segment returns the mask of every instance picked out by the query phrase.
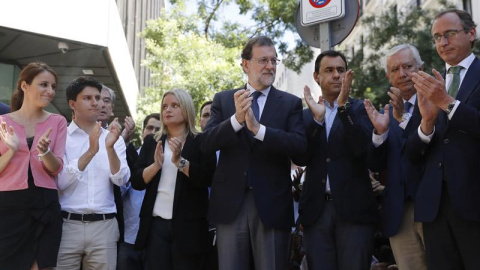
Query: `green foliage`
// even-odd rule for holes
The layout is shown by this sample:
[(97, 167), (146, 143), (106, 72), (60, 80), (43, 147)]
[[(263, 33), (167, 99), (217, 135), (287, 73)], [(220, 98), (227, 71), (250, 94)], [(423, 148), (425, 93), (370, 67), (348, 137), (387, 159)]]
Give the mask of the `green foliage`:
[[(382, 61), (386, 51), (393, 46), (404, 43), (408, 43), (416, 46), (424, 63), (424, 70), (430, 74), (433, 67), (438, 70), (443, 69), (443, 61), (439, 58), (435, 48), (431, 41), (431, 35), (430, 30), (436, 13), (441, 9), (445, 8), (445, 1), (435, 10), (424, 10), (418, 7), (415, 7), (407, 12), (399, 11), (396, 5), (392, 5), (379, 14), (372, 16), (364, 16), (356, 27), (361, 26), (365, 36), (362, 40), (360, 48), (351, 56), (351, 60), (349, 68), (355, 71), (353, 86), (354, 90), (353, 94), (360, 98), (370, 98), (375, 105), (383, 105), (387, 103), (389, 99), (387, 92), (390, 86), (386, 77)], [(352, 48), (346, 48), (344, 51), (347, 56)]]
[(232, 43), (230, 47), (226, 47), (214, 40), (210, 40), (205, 38), (194, 22), (198, 21), (198, 16), (187, 16), (181, 4), (170, 12), (163, 12), (158, 19), (148, 22), (146, 29), (142, 34), (148, 54), (143, 64), (149, 67), (153, 86), (144, 90), (144, 95), (138, 99), (138, 119), (143, 119), (146, 114), (160, 111), (161, 99), (166, 91), (178, 88), (182, 88), (188, 91), (193, 99), (198, 112), (202, 103), (213, 98), (214, 93), (223, 90), (238, 87), (242, 82), (243, 72), (239, 64), (240, 48)]

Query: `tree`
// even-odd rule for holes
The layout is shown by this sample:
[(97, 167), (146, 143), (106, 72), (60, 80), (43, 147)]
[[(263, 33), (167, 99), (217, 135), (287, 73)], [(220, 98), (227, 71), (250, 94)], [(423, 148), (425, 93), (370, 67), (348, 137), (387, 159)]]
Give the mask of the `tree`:
[(148, 22), (146, 29), (142, 34), (144, 38), (148, 55), (143, 64), (149, 67), (151, 71), (152, 87), (145, 89), (144, 94), (138, 101), (138, 116), (140, 120), (148, 113), (160, 111), (160, 104), (161, 98), (166, 91), (178, 88), (182, 88), (188, 91), (192, 97), (197, 111), (204, 101), (212, 99), (215, 92), (236, 87), (242, 82), (243, 72), (239, 64), (240, 49), (237, 45), (228, 48), (214, 40), (208, 39), (203, 36), (194, 22), (198, 21), (197, 16), (189, 16), (184, 13), (184, 6), (179, 5), (170, 12), (163, 12), (158, 19)]

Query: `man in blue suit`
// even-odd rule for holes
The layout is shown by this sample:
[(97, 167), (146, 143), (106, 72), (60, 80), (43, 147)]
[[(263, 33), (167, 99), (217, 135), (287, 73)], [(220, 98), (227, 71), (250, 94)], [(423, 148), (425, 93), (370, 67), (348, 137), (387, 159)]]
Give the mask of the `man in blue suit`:
[(289, 235), (294, 224), (292, 186), (290, 175), (290, 160), (292, 156), (304, 154), (306, 146), (302, 118), (302, 103), (299, 98), (288, 93), (275, 89), (272, 85), (275, 79), (276, 67), (279, 62), (274, 45), (268, 37), (260, 36), (249, 39), (242, 52), (242, 67), (248, 78), (247, 86), (239, 89), (225, 91), (215, 94), (211, 109), (211, 118), (207, 124), (201, 150), (208, 152), (220, 151), (217, 167), (212, 182), (209, 215), (210, 223), (217, 225), (217, 244), (220, 270), (249, 270), (253, 265), (256, 269), (269, 270), (285, 270), (287, 266)]
[(0, 103), (0, 115), (6, 114), (10, 112), (10, 110), (9, 106), (1, 102)]
[(409, 162), (405, 150), (405, 144), (409, 136), (415, 132), (422, 119), (416, 101), (416, 92), (412, 79), (412, 73), (422, 70), (423, 62), (416, 47), (409, 44), (402, 44), (394, 47), (386, 53), (384, 64), (386, 75), (392, 86), (388, 94), (390, 98), (390, 105), (385, 106), (383, 114), (378, 113), (369, 100), (365, 100), (365, 108), (374, 127), (373, 138), (373, 145), (370, 150), (369, 156), (370, 160), (370, 169), (377, 172), (386, 171), (386, 186), (383, 192), (383, 229), (385, 234), (389, 239), (398, 269), (421, 270), (427, 270), (423, 237), (422, 223), (414, 221), (414, 201), (418, 184), (422, 173), (421, 164), (415, 165)]
[(419, 108), (422, 116), (422, 120), (417, 133), (410, 137), (407, 143), (407, 153), (413, 162), (426, 162), (423, 176), (418, 187), (415, 203), (415, 220), (423, 223), (428, 269), (478, 269), (478, 256), (480, 252), (480, 178), (479, 174), (480, 156), (480, 60), (472, 54), (472, 49), (476, 36), (476, 26), (470, 14), (461, 10), (450, 9), (439, 13), (434, 20), (431, 31), (438, 55), (446, 62), (445, 67), (446, 72), (445, 81), (439, 72), (433, 70), (434, 77), (422, 72), (415, 73), (413, 79), (417, 91)]
[(370, 269), (373, 247), (375, 224), (378, 218), (376, 203), (369, 176), (366, 157), (373, 128), (369, 120), (362, 101), (349, 98), (350, 88), (353, 77), (353, 71), (347, 71), (347, 63), (344, 55), (335, 51), (325, 51), (318, 56), (315, 63), (314, 79), (321, 88), (322, 94), (317, 104), (314, 100), (307, 85), (303, 94), (310, 110), (305, 110), (304, 117), (307, 141), (307, 154), (301, 158), (293, 160), (295, 164), (306, 166), (306, 176), (299, 204), (300, 223), (304, 226), (304, 242), (309, 270), (362, 270)]

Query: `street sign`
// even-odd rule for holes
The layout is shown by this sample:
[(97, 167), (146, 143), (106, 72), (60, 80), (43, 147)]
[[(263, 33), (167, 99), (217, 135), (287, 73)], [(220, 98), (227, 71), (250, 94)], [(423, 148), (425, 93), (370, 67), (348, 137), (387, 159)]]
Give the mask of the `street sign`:
[(302, 18), (301, 9), (301, 5), (298, 6), (295, 21), (295, 26), (301, 38), (310, 46), (324, 50), (327, 49), (327, 50), (343, 41), (350, 33), (353, 29), (359, 17), (359, 4), (358, 0), (345, 0), (345, 16), (337, 20), (305, 26), (301, 23)]
[(301, 20), (302, 25), (306, 26), (339, 19), (345, 16), (345, 0), (302, 0), (301, 4), (302, 22)]

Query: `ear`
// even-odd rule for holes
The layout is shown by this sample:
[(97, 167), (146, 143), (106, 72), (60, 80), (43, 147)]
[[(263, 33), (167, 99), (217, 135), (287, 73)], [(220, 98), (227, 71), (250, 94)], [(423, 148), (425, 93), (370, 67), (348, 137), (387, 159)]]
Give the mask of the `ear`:
[(390, 79), (390, 76), (387, 72), (386, 74), (386, 78), (389, 79)]
[(318, 74), (315, 70), (315, 72), (313, 72), (313, 75), (312, 73), (314, 81), (318, 83), (316, 84), (319, 84), (318, 78), (319, 72)]
[(242, 59), (242, 67), (244, 72), (247, 73), (248, 73), (250, 61), (246, 60), (247, 59)]
[(69, 107), (73, 110), (71, 111), (75, 111), (75, 101), (71, 100), (68, 101)]
[(28, 90), (27, 89), (28, 84), (24, 81), (22, 81), (21, 84), (21, 89), (24, 91)]
[(424, 65), (422, 65), (419, 67), (419, 71), (423, 71), (424, 67)]

